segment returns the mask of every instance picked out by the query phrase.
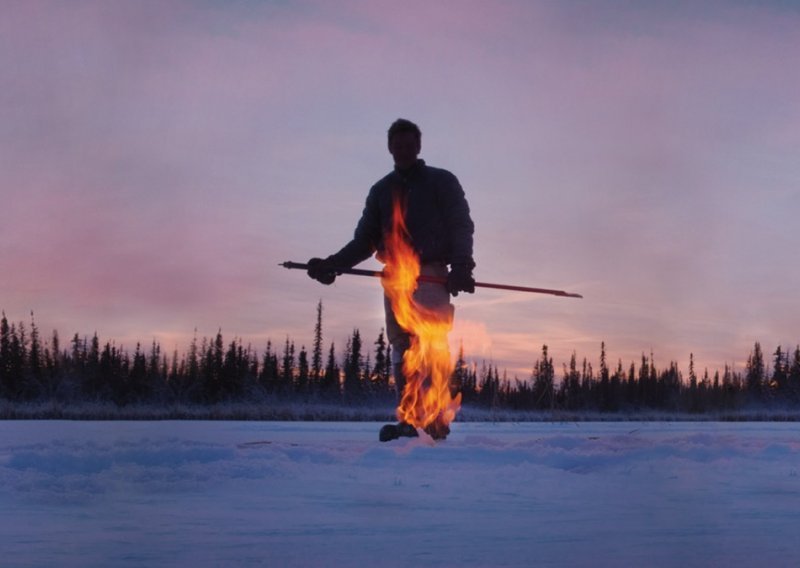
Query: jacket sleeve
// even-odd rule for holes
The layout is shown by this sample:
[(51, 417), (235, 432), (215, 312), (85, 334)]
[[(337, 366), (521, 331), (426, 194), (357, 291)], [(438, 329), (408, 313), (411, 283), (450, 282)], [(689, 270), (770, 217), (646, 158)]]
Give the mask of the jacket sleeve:
[(476, 266), (473, 259), (473, 244), (474, 224), (471, 218), (469, 206), (462, 188), (456, 176), (448, 172), (447, 179), (441, 185), (440, 199), (444, 215), (444, 220), (450, 240), (450, 252), (448, 264), (466, 264), (472, 267)]
[(376, 250), (381, 238), (380, 213), (376, 188), (374, 186), (369, 193), (360, 219), (356, 227), (353, 239), (337, 252), (329, 258), (339, 267), (350, 268), (369, 258)]

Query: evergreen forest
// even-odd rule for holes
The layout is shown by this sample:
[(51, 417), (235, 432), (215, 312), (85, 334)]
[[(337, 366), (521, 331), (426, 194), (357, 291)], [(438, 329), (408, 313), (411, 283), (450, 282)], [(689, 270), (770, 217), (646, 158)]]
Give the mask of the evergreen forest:
[[(319, 302), (311, 349), (298, 345), (288, 336), (279, 345), (268, 341), (261, 352), (237, 339), (226, 342), (221, 330), (212, 338), (194, 338), (185, 353), (165, 353), (156, 341), (146, 346), (137, 344), (132, 352), (96, 336), (83, 337), (76, 333), (65, 343), (56, 331), (43, 339), (33, 317), (30, 322), (9, 323), (4, 312), (0, 321), (0, 398), (7, 406), (51, 402), (64, 406), (101, 402), (119, 407), (142, 405), (165, 407), (176, 404), (206, 406), (227, 403), (249, 403), (265, 407), (298, 403), (391, 409), (397, 398), (391, 373), (391, 349), (382, 330), (374, 340), (365, 340), (356, 328), (342, 347), (323, 344), (323, 306)], [(748, 356), (745, 369), (741, 372), (728, 368), (697, 374), (692, 356), (685, 376), (674, 362), (657, 369), (653, 353), (641, 355), (640, 361), (609, 363), (604, 342), (595, 364), (574, 354), (557, 368), (545, 344), (535, 358), (530, 377), (510, 379), (489, 363), (470, 361), (469, 354), (459, 350), (451, 383), (453, 392), (461, 392), (464, 407), (511, 411), (589, 412), (606, 414), (651, 411), (682, 414), (727, 413), (753, 408), (800, 409), (800, 345), (791, 350), (778, 346), (768, 356), (757, 341)]]

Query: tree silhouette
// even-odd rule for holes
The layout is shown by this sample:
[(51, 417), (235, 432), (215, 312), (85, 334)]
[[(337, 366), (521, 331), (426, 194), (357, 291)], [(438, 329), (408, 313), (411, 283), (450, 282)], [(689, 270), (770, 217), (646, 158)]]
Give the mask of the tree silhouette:
[(759, 342), (755, 342), (753, 351), (750, 355), (747, 362), (747, 368), (745, 381), (748, 392), (754, 399), (758, 400), (762, 399), (762, 391), (765, 378), (765, 367), (762, 350)]
[(327, 361), (321, 387), (321, 393), (322, 397), (328, 400), (334, 400), (338, 399), (340, 392), (339, 388), (340, 376), (340, 371), (336, 362), (335, 345), (332, 341), (329, 349)]
[[(0, 398), (9, 401), (110, 402), (122, 406), (133, 404), (169, 405), (176, 402), (206, 404), (233, 401), (252, 401), (267, 405), (296, 401), (378, 405), (397, 402), (390, 388), (391, 351), (382, 328), (368, 353), (358, 328), (351, 333), (340, 359), (331, 341), (326, 365), (322, 367), (322, 302), (318, 302), (312, 353), (302, 346), (297, 354), (293, 338), (286, 336), (281, 353), (276, 352), (270, 339), (262, 356), (238, 339), (224, 343), (221, 328), (213, 338), (198, 338), (197, 329), (183, 356), (175, 349), (169, 361), (158, 342), (152, 339), (146, 350), (139, 341), (131, 354), (113, 342), (101, 343), (97, 333), (87, 338), (75, 333), (64, 350), (57, 331), (45, 341), (32, 312), (28, 323), (13, 323), (0, 311)], [(743, 408), (800, 407), (800, 344), (792, 351), (777, 346), (766, 363), (760, 342), (755, 343), (742, 374), (726, 363), (722, 371), (698, 373), (693, 352), (689, 354), (688, 374), (685, 381), (675, 361), (658, 370), (653, 352), (627, 364), (620, 359), (613, 370), (609, 368), (607, 345), (601, 342), (598, 373), (584, 356), (581, 365), (575, 351), (557, 378), (548, 346), (544, 344), (528, 380), (511, 379), (494, 364), (469, 362), (462, 344), (458, 351), (451, 380), (452, 393), (461, 392), (463, 405), (479, 405), (494, 409), (592, 411), (612, 412), (650, 409), (694, 413), (735, 411)]]
[(322, 359), (323, 355), (322, 332), (322, 321), (323, 309), (322, 300), (319, 300), (317, 306), (312, 353), (311, 371), (310, 378), (314, 386), (318, 385), (322, 377)]
[(383, 327), (374, 343), (375, 349), (375, 360), (371, 379), (372, 391), (381, 399), (388, 398), (390, 393), (391, 361), (390, 348), (385, 339)]
[(362, 370), (363, 366), (362, 343), (359, 330), (355, 329), (346, 346), (344, 361), (344, 372), (343, 393), (346, 402), (361, 402), (363, 399), (364, 391), (362, 383)]
[(552, 358), (548, 357), (548, 349), (547, 345), (543, 345), (541, 359), (538, 360), (534, 367), (533, 376), (533, 394), (535, 407), (539, 409), (552, 409), (554, 405), (554, 393), (555, 375)]

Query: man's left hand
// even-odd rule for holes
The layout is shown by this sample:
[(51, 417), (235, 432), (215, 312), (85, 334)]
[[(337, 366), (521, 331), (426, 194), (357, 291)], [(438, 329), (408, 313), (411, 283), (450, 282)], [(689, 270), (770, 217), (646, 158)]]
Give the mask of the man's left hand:
[(475, 281), (472, 274), (472, 267), (467, 264), (453, 264), (447, 278), (447, 288), (449, 293), (456, 297), (459, 292), (475, 293)]
[(316, 257), (310, 259), (307, 264), (308, 267), (307, 272), (310, 277), (326, 285), (332, 284), (335, 280), (337, 275), (334, 269), (334, 264), (329, 257), (325, 259), (317, 258)]

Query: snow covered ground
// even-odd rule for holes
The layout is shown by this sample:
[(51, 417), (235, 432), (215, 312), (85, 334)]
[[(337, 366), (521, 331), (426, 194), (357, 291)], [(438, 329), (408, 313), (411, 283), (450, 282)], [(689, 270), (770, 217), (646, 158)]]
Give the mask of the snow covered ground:
[(449, 440), (437, 444), (425, 438), (378, 443), (378, 423), (138, 422), (7, 421), (0, 423), (0, 565), (8, 566), (594, 566), (800, 566), (800, 425), (795, 423), (455, 423)]

